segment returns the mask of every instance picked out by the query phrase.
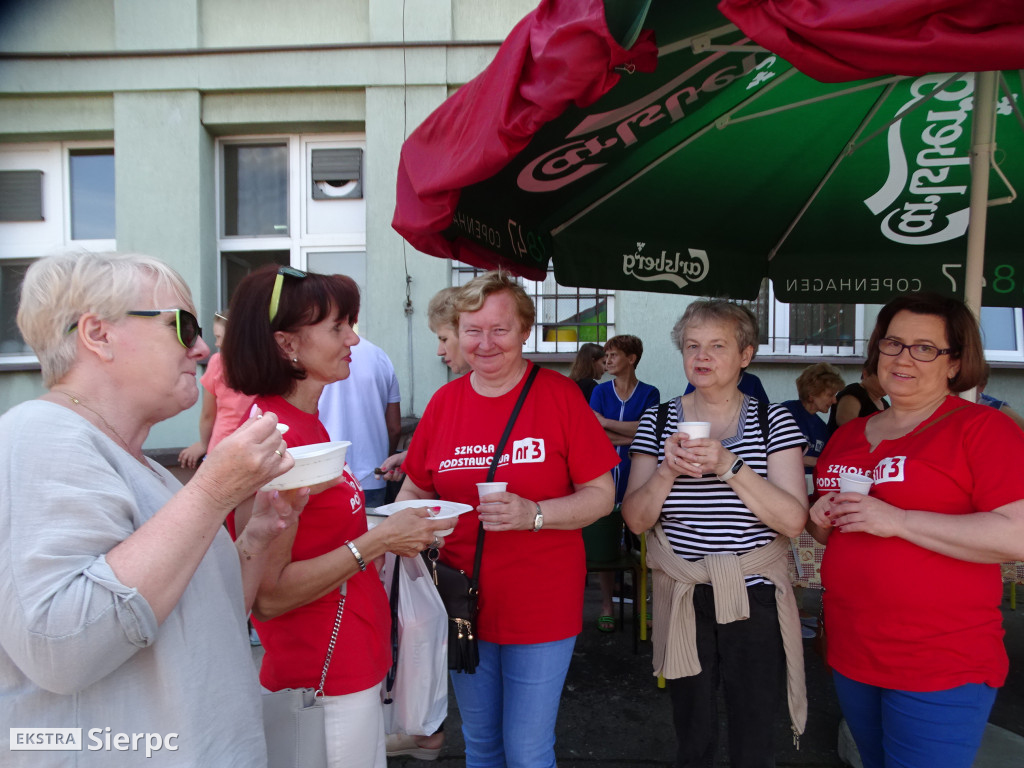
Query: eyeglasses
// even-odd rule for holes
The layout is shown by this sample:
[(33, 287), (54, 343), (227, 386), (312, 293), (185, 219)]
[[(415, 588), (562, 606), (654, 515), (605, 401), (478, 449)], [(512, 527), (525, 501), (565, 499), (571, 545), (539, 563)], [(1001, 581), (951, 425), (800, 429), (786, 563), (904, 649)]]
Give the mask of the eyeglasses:
[(271, 295), (269, 307), (269, 319), (272, 323), (277, 314), (279, 307), (281, 293), (285, 275), (301, 279), (307, 277), (307, 273), (301, 270), (287, 266), (283, 266), (278, 269)]
[[(175, 308), (173, 309), (138, 310), (130, 310), (125, 313), (129, 316), (148, 317), (156, 317), (164, 313), (173, 312), (176, 316), (175, 322), (178, 341), (187, 349), (193, 348), (202, 334), (202, 330), (196, 317), (190, 312), (183, 309)], [(73, 332), (79, 326), (77, 321), (68, 326), (67, 333)]]
[(178, 341), (187, 349), (193, 348), (202, 334), (202, 330), (196, 317), (185, 309), (156, 309), (154, 310), (131, 310), (125, 313), (130, 316), (145, 317), (155, 317), (161, 314), (171, 312), (175, 313), (175, 322)]
[(880, 338), (877, 345), (880, 353), (890, 356), (899, 356), (906, 348), (912, 358), (920, 362), (931, 362), (935, 360), (941, 355), (946, 355), (952, 352), (951, 348), (941, 349), (934, 346), (925, 344), (918, 344), (908, 345), (891, 338)]

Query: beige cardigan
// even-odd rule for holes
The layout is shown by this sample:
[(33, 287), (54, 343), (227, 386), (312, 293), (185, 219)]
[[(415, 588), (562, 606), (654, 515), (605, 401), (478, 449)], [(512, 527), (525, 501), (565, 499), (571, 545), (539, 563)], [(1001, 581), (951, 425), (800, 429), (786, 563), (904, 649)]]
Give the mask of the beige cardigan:
[(758, 574), (770, 580), (775, 586), (780, 626), (787, 667), (788, 702), (792, 728), (796, 737), (803, 733), (806, 723), (807, 707), (802, 638), (798, 610), (790, 582), (786, 558), (791, 541), (780, 534), (771, 543), (739, 556), (732, 553), (710, 555), (699, 561), (688, 561), (675, 554), (659, 522), (647, 535), (647, 561), (653, 572), (653, 650), (654, 674), (670, 679), (697, 675), (701, 670), (697, 654), (695, 619), (692, 597), (695, 584), (710, 583), (713, 587), (717, 622), (721, 624), (749, 618), (749, 603), (744, 581), (744, 575)]

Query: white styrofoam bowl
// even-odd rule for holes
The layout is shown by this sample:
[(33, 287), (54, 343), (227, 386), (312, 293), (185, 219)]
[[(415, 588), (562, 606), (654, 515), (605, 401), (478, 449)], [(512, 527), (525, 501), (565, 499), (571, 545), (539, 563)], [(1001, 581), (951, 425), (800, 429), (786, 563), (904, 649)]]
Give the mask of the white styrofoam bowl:
[[(470, 505), (445, 500), (429, 499), (400, 501), (375, 508), (368, 519), (369, 527), (373, 527), (376, 523), (371, 517), (386, 517), (402, 509), (411, 507), (416, 508), (440, 508), (439, 513), (430, 515), (435, 519), (453, 519), (475, 508)], [(439, 537), (450, 535), (454, 531), (454, 527), (436, 532)]]
[(339, 477), (343, 473), (347, 448), (352, 444), (348, 441), (335, 441), (288, 448), (288, 452), (296, 462), (292, 468), (263, 486), (260, 490), (286, 490), (316, 485)]

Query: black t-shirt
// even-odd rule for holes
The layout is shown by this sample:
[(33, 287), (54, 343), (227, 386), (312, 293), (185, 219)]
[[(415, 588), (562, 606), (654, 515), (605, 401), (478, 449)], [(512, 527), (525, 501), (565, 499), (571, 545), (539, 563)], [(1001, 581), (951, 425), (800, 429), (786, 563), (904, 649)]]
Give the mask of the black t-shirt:
[[(858, 417), (868, 416), (881, 410), (874, 403), (862, 384), (855, 382), (842, 389), (836, 396), (836, 403), (831, 407), (827, 427), (827, 431), (829, 438), (838, 429), (837, 418), (838, 403), (846, 396), (854, 396), (861, 405)], [(883, 397), (883, 409), (887, 409), (889, 405)]]

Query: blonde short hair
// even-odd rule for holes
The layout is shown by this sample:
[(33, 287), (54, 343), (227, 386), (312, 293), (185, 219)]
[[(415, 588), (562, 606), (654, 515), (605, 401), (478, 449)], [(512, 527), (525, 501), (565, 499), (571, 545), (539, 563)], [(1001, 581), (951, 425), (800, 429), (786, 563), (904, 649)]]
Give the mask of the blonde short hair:
[(140, 254), (96, 253), (60, 253), (38, 260), (29, 267), (22, 285), (17, 321), (22, 336), (32, 348), (40, 362), (44, 384), (49, 388), (58, 383), (74, 365), (77, 348), (74, 335), (67, 331), (85, 314), (92, 313), (107, 321), (118, 321), (138, 301), (145, 280), (153, 278), (155, 294), (166, 287), (178, 296), (183, 308), (195, 312), (189, 288), (178, 273), (156, 258)]
[(824, 361), (807, 366), (796, 379), (796, 385), (799, 399), (806, 402), (826, 391), (838, 392), (846, 385), (838, 369)]
[(454, 305), (454, 300), (459, 289), (455, 287), (447, 287), (437, 292), (431, 299), (428, 305), (427, 314), (428, 325), (432, 332), (437, 333), (442, 326), (449, 325), (457, 331), (458, 313)]
[(490, 295), (504, 291), (508, 292), (512, 297), (524, 331), (532, 330), (536, 317), (536, 309), (534, 303), (523, 288), (510, 273), (499, 270), (486, 272), (474, 278), (459, 289), (454, 300), (454, 305), (458, 314), (478, 311)]

